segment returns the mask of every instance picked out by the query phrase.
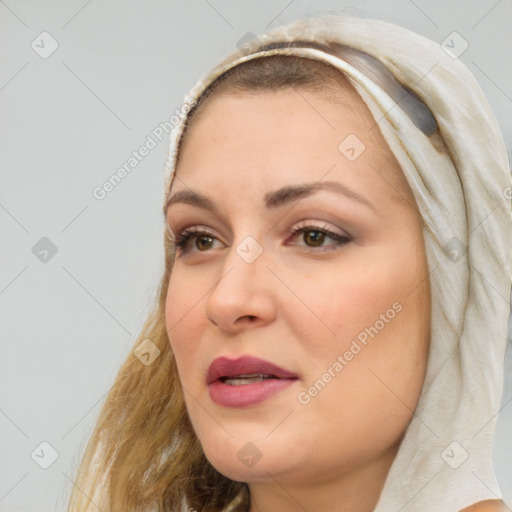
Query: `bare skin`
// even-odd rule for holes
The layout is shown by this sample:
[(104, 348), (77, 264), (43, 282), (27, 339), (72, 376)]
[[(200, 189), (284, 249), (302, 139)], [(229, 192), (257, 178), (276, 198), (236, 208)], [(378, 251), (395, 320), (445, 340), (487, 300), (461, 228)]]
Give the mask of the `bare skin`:
[[(234, 480), (248, 482), (251, 498), (250, 511), (373, 512), (402, 438), (420, 396), (426, 369), (430, 329), (430, 293), (421, 222), (412, 194), (380, 132), (371, 129), (375, 121), (355, 91), (347, 90), (348, 98), (358, 109), (344, 107), (315, 92), (286, 90), (275, 92), (215, 96), (193, 123), (183, 146), (171, 194), (190, 189), (210, 198), (218, 211), (184, 202), (172, 203), (167, 212), (168, 225), (176, 237), (192, 226), (200, 230), (177, 253), (167, 295), (166, 319), (191, 421), (208, 459), (219, 472)], [(292, 385), (262, 402), (248, 407), (224, 407), (212, 401), (205, 378), (210, 363), (219, 356), (234, 358), (247, 354), (270, 361), (299, 375)], [(264, 197), (271, 192), (293, 184), (331, 181), (351, 190), (351, 196), (324, 189), (274, 208), (264, 207)], [(337, 148), (348, 134), (356, 134), (367, 148), (352, 162)], [(246, 246), (249, 235), (264, 251), (250, 264), (243, 260), (236, 248)], [(262, 457), (250, 468), (237, 455), (248, 442), (255, 446)], [(352, 342), (368, 327), (383, 325), (356, 353)], [(312, 383), (321, 379), (329, 382), (318, 392), (311, 392)], [(468, 508), (466, 512), (499, 510), (482, 501), (483, 508)], [(333, 366), (341, 354), (345, 363), (339, 372)], [(339, 241), (320, 231), (327, 230), (344, 239)], [(306, 227), (310, 230), (295, 234), (291, 230)]]
[(486, 500), (473, 505), (462, 510), (461, 512), (506, 512), (510, 510), (505, 505), (501, 500)]

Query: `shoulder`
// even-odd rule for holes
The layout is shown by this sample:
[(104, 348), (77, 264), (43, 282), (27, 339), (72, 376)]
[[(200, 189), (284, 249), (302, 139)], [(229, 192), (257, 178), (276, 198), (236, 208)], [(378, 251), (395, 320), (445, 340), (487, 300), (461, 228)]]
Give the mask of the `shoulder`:
[(475, 504), (460, 511), (461, 512), (505, 512), (508, 510), (504, 503), (500, 500), (485, 500), (487, 501), (482, 501)]

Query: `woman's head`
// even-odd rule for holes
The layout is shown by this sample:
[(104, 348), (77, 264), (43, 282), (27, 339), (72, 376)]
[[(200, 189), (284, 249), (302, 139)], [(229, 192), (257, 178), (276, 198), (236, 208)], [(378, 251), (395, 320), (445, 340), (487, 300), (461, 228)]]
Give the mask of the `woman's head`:
[[(501, 496), (492, 465), (492, 441), (501, 392), (509, 305), (512, 241), (510, 209), (510, 171), (503, 139), (483, 93), (470, 72), (437, 44), (403, 28), (377, 20), (330, 16), (300, 20), (273, 30), (233, 54), (203, 77), (187, 95), (185, 107), (194, 105), (186, 119), (172, 132), (165, 189), (165, 266), (155, 306), (133, 347), (152, 341), (161, 352), (149, 366), (130, 355), (122, 367), (100, 415), (79, 472), (72, 510), (91, 511), (93, 503), (115, 512), (189, 509), (248, 512), (250, 503), (273, 509), (262, 497), (306, 498), (290, 487), (304, 481), (315, 491), (312, 509), (332, 509), (326, 486), (314, 488), (313, 484), (338, 479), (335, 491), (356, 500), (361, 508), (373, 511), (379, 484), (386, 480), (374, 512), (459, 510), (480, 500)], [(234, 377), (237, 372), (277, 373), (285, 382), (265, 380), (263, 390), (281, 388), (263, 401), (257, 390), (249, 398)], [(225, 364), (241, 355), (255, 356), (283, 368)], [(348, 467), (354, 479), (341, 484)], [(227, 385), (217, 378), (231, 376)]]
[[(274, 478), (287, 487), (335, 479), (358, 468), (361, 475), (378, 469), (382, 476), (389, 467), (420, 396), (427, 360), (430, 320), (430, 300), (422, 221), (406, 179), (363, 100), (344, 75), (325, 64), (297, 57), (277, 56), (247, 62), (211, 90), (189, 122), (181, 147), (173, 185), (169, 194), (167, 220), (178, 245), (167, 292), (166, 318), (171, 346), (175, 356), (190, 418), (207, 458), (225, 476), (252, 484), (271, 484)], [(217, 382), (208, 386), (208, 367), (218, 356), (233, 360), (248, 355), (269, 361), (293, 373), (297, 378), (269, 398), (253, 403), (244, 387)], [(252, 466), (242, 456), (246, 453), (262, 459)]]

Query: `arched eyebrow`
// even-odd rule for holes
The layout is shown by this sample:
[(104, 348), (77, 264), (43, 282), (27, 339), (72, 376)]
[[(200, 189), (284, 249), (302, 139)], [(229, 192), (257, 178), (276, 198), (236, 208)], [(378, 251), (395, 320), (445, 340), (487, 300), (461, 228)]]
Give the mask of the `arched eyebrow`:
[[(375, 211), (377, 211), (374, 205), (364, 197), (339, 182), (331, 181), (319, 181), (291, 185), (287, 185), (276, 190), (266, 193), (264, 197), (264, 204), (267, 209), (275, 209), (286, 205), (292, 202), (309, 196), (321, 190), (326, 190), (338, 193)], [(173, 204), (180, 203), (184, 203), (201, 208), (211, 210), (215, 215), (219, 214), (218, 209), (214, 202), (206, 196), (191, 189), (183, 189), (170, 196), (165, 205), (164, 212), (167, 212), (168, 207)]]

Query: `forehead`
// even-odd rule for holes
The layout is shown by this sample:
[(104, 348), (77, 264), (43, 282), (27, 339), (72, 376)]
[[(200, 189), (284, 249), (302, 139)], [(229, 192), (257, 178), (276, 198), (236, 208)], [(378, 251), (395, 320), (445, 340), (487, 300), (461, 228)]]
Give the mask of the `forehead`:
[[(372, 114), (354, 88), (348, 88), (336, 99), (322, 91), (286, 88), (278, 91), (252, 92), (232, 94), (218, 94), (211, 97), (188, 128), (182, 143), (176, 173), (187, 185), (212, 189), (218, 183), (237, 185), (241, 190), (251, 186), (254, 190), (279, 187), (290, 182), (320, 180), (327, 177), (361, 189), (388, 188), (388, 193), (410, 199), (411, 193), (395, 158), (384, 139)], [(174, 179), (172, 190), (181, 189), (180, 179)]]

